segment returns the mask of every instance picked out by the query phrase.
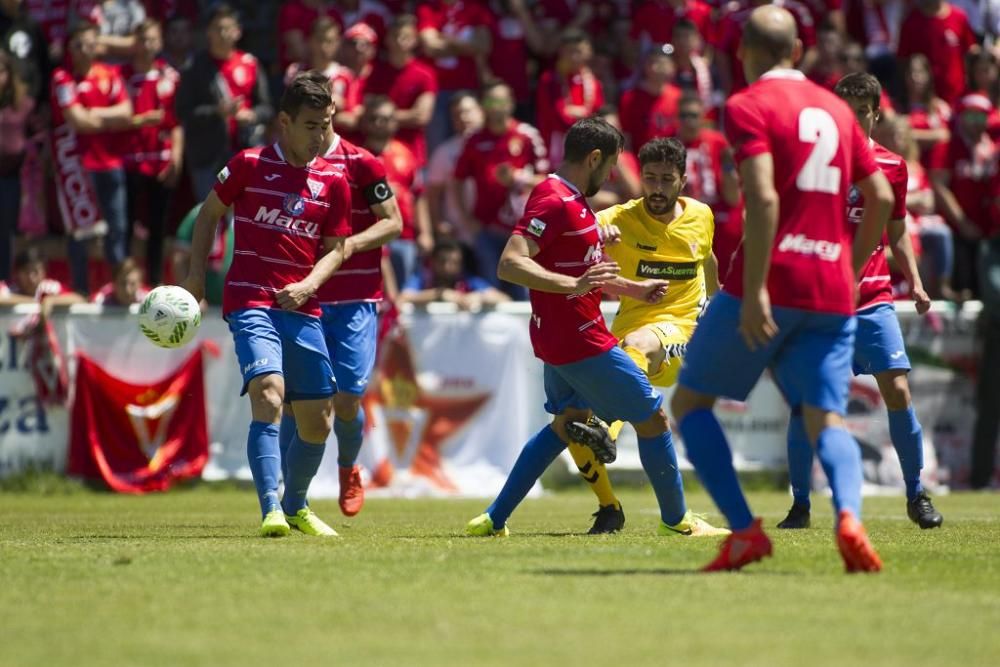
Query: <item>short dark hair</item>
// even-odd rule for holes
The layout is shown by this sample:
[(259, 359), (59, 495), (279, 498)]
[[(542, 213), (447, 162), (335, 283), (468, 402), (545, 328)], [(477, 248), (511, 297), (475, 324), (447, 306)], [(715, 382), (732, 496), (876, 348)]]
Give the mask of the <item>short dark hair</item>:
[(454, 239), (448, 238), (443, 238), (436, 241), (431, 252), (432, 258), (448, 252), (457, 252), (464, 255), (464, 249), (460, 242)]
[(91, 31), (100, 32), (99, 26), (95, 23), (87, 19), (83, 19), (75, 22), (66, 39), (67, 43), (72, 41), (83, 33)]
[(338, 34), (342, 33), (340, 24), (328, 16), (319, 16), (312, 24), (309, 35), (311, 37), (320, 36), (332, 29), (336, 29)]
[(641, 167), (654, 163), (663, 163), (675, 166), (682, 177), (686, 172), (686, 149), (682, 143), (675, 138), (660, 138), (651, 139), (641, 147), (638, 154), (638, 159)]
[(672, 34), (675, 34), (680, 31), (689, 31), (700, 32), (696, 24), (691, 20), (687, 18), (681, 18), (674, 23)]
[(42, 249), (37, 245), (30, 245), (20, 250), (14, 257), (13, 262), (13, 270), (18, 271), (22, 270), (33, 264), (46, 264), (47, 258)]
[(206, 15), (205, 26), (217, 21), (226, 18), (231, 18), (239, 23), (239, 15), (235, 8), (227, 3), (222, 2), (209, 9)]
[(498, 88), (505, 88), (510, 94), (512, 98), (514, 95), (513, 90), (510, 85), (503, 80), (498, 78), (487, 80), (487, 82), (480, 87), (480, 99), (486, 97), (489, 93)]
[(284, 91), (278, 108), (294, 119), (303, 107), (320, 110), (328, 109), (333, 103), (329, 78), (322, 73), (314, 70), (310, 70), (296, 75)]
[(878, 80), (871, 74), (864, 72), (859, 72), (846, 75), (837, 82), (834, 89), (835, 94), (843, 99), (850, 98), (870, 101), (873, 109), (879, 109), (881, 99), (882, 87)]
[(162, 32), (162, 27), (159, 21), (151, 17), (148, 17), (136, 25), (133, 31), (133, 35), (137, 37), (142, 35), (147, 31), (155, 28)]
[(416, 17), (412, 14), (405, 13), (399, 15), (394, 18), (389, 27), (389, 32), (395, 32), (405, 27), (416, 27), (418, 24)]
[(384, 105), (392, 105), (395, 109), (395, 104), (391, 98), (387, 95), (381, 94), (373, 94), (365, 96), (363, 103), (363, 111), (366, 116), (374, 110)]
[(559, 38), (559, 46), (561, 47), (569, 45), (578, 44), (584, 42), (590, 43), (591, 39), (588, 33), (578, 28), (567, 28), (560, 33)]
[(454, 110), (463, 101), (468, 98), (470, 98), (475, 101), (478, 106), (479, 101), (476, 95), (471, 90), (463, 89), (453, 93), (449, 102), (449, 109)]
[(600, 150), (603, 160), (618, 153), (624, 148), (624, 138), (621, 132), (607, 121), (601, 118), (592, 116), (578, 120), (568, 130), (564, 140), (564, 159), (569, 162), (582, 162), (593, 150)]

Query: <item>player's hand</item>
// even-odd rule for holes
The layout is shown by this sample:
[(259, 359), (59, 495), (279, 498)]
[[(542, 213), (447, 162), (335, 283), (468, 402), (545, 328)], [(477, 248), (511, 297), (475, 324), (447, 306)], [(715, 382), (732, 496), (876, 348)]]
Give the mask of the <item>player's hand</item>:
[(585, 294), (609, 282), (619, 275), (620, 269), (619, 265), (612, 261), (601, 261), (589, 267), (582, 275), (577, 278), (576, 287), (573, 292), (577, 294)]
[(181, 282), (179, 286), (186, 290), (193, 296), (196, 301), (201, 302), (205, 300), (205, 287), (203, 281), (195, 281), (190, 279), (186, 279)]
[(598, 229), (602, 242), (606, 245), (613, 245), (619, 243), (621, 240), (622, 235), (619, 227), (615, 225), (611, 224), (609, 225), (599, 225)]
[(911, 296), (914, 302), (917, 313), (923, 315), (929, 311), (931, 306), (931, 299), (922, 287), (914, 287), (911, 292)]
[(288, 284), (276, 294), (276, 300), (279, 306), (285, 310), (296, 310), (313, 297), (316, 291), (316, 287), (307, 281), (302, 281)]
[(772, 317), (769, 295), (766, 290), (761, 290), (757, 296), (745, 295), (742, 301), (739, 330), (748, 347), (752, 351), (765, 346), (777, 335), (778, 329)]
[(659, 303), (666, 294), (670, 281), (654, 279), (648, 279), (637, 283), (641, 288), (641, 300), (651, 304)]
[(496, 179), (500, 184), (509, 189), (514, 184), (515, 176), (514, 168), (508, 163), (504, 163), (497, 165), (494, 171), (494, 175)]
[(243, 125), (247, 125), (254, 124), (257, 119), (256, 113), (251, 109), (243, 109), (236, 111), (235, 118), (238, 124)]

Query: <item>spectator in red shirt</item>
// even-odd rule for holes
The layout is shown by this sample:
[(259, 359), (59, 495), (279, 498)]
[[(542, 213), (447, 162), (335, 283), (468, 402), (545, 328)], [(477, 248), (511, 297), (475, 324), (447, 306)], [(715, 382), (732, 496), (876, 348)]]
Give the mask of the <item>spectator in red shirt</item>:
[(706, 126), (706, 117), (704, 104), (698, 96), (686, 95), (679, 102), (679, 124), (676, 137), (683, 143), (687, 151), (686, 171), (687, 179), (685, 194), (712, 207), (715, 218), (715, 234), (713, 242), (713, 250), (718, 262), (718, 274), (720, 281), (727, 275), (731, 257), (742, 239), (743, 231), (743, 212), (739, 177), (732, 150), (724, 136), (719, 132)]
[[(52, 86), (54, 127), (65, 123), (78, 133), (82, 167), (91, 178), (102, 215), (108, 226), (104, 241), (105, 260), (113, 266), (120, 264), (129, 254), (126, 244), (127, 224), (126, 186), (123, 165), (121, 134), (116, 134), (115, 129), (125, 129), (131, 126), (133, 109), (120, 74), (116, 69), (95, 60), (97, 45), (97, 27), (83, 21), (71, 32), (68, 42), (70, 69), (57, 68), (54, 72)], [(69, 255), (74, 290), (84, 294), (89, 293), (89, 264), (87, 243), (69, 236)]]
[(992, 207), (995, 183), (998, 173), (998, 149), (986, 132), (988, 117), (994, 109), (987, 97), (972, 93), (959, 100), (952, 136), (948, 143), (936, 146), (931, 157), (931, 178), (939, 208), (955, 232), (955, 268), (952, 285), (961, 300), (978, 297), (977, 266), (980, 239), (994, 237), (1000, 230), (1000, 221), (994, 217)]
[(544, 178), (550, 168), (544, 145), (536, 129), (513, 118), (514, 103), (512, 90), (505, 83), (498, 82), (485, 87), (481, 101), (485, 116), (485, 126), (481, 131), (469, 137), (455, 167), (455, 180), (470, 178), (475, 182), (475, 205), (471, 206), (464, 200), (460, 202), (466, 228), (472, 237), (480, 274), (495, 286), (503, 289), (515, 299), (526, 298), (526, 291), (510, 285), (501, 285), (496, 275), (496, 267), (511, 230), (521, 215), (531, 189)]
[(18, 227), (22, 187), (20, 174), (28, 145), (29, 119), (35, 107), (35, 101), (28, 93), (26, 83), (19, 75), (13, 57), (0, 49), (0, 280), (6, 280), (10, 277), (13, 239)]
[(403, 284), (415, 270), (420, 253), (428, 253), (433, 245), (433, 236), (422, 191), (417, 160), (407, 146), (394, 138), (397, 130), (396, 109), (391, 99), (385, 96), (374, 95), (366, 97), (360, 124), (363, 137), (363, 146), (382, 162), (386, 170), (386, 178), (396, 197), (403, 225), (400, 236), (388, 244), (390, 258), (397, 285)]
[(195, 198), (202, 202), (216, 181), (216, 176), (236, 151), (265, 143), (264, 129), (274, 114), (264, 72), (255, 56), (236, 49), (242, 33), (236, 12), (224, 2), (211, 9), (207, 26), (207, 49), (195, 55), (191, 64), (182, 74), (175, 107), (185, 129), (185, 156), (190, 171)]
[(632, 63), (637, 63), (649, 49), (671, 41), (676, 22), (684, 18), (695, 25), (704, 42), (713, 40), (712, 19), (712, 8), (700, 0), (649, 0), (636, 8), (632, 16), (629, 34), (629, 43), (632, 49), (637, 51), (631, 58)]
[(904, 21), (901, 29), (897, 56), (906, 59), (918, 54), (926, 56), (931, 66), (936, 94), (950, 104), (956, 102), (964, 90), (966, 81), (965, 58), (967, 53), (978, 50), (977, 39), (964, 12), (944, 0), (917, 0), (914, 8)]
[(676, 132), (677, 122), (678, 102), (681, 96), (681, 91), (673, 82), (675, 70), (671, 54), (673, 49), (667, 45), (661, 45), (648, 51), (643, 62), (642, 77), (635, 87), (623, 93), (620, 103), (620, 117), (624, 135), (631, 150), (636, 153), (647, 141), (653, 138), (671, 136)]
[(127, 307), (132, 304), (141, 303), (149, 293), (149, 288), (143, 284), (143, 273), (141, 267), (131, 258), (127, 258), (117, 269), (112, 280), (97, 291), (91, 299), (92, 303), (113, 307)]
[(20, 303), (41, 303), (45, 312), (50, 311), (52, 306), (80, 303), (84, 301), (81, 296), (69, 290), (58, 281), (47, 277), (47, 260), (43, 252), (36, 246), (28, 246), (14, 255), (12, 280), (0, 282), (0, 305), (10, 305)]
[(589, 66), (593, 51), (589, 36), (581, 30), (570, 29), (563, 32), (560, 38), (559, 57), (554, 68), (544, 73), (539, 80), (536, 106), (538, 127), (548, 153), (555, 164), (562, 160), (563, 140), (566, 131), (576, 120), (590, 116), (604, 105), (603, 87)]
[(487, 60), (488, 70), (483, 79), (497, 78), (510, 85), (515, 94), (516, 106), (515, 115), (520, 118), (533, 118), (532, 89), (529, 79), (529, 51), (536, 54), (549, 53), (544, 34), (539, 28), (534, 16), (528, 9), (524, 0), (490, 0), (490, 7), (494, 17), (491, 28), (493, 46)]
[(424, 55), (432, 61), (436, 71), (439, 90), (431, 122), (427, 128), (427, 144), (431, 151), (448, 138), (450, 131), (449, 106), (452, 94), (459, 90), (477, 90), (480, 86), (477, 61), (487, 57), (492, 49), (491, 28), (493, 17), (482, 0), (428, 0), (417, 7), (418, 30)]
[(387, 28), (391, 21), (393, 14), (383, 3), (376, 0), (338, 0), (337, 5), (342, 18), (343, 25), (350, 26), (362, 23), (370, 27), (375, 33), (377, 37), (377, 44), (383, 44), (387, 32)]
[(924, 162), (928, 166), (931, 151), (936, 145), (947, 142), (950, 138), (950, 126), (952, 118), (952, 111), (950, 105), (935, 94), (930, 65), (925, 55), (917, 54), (910, 58), (904, 66), (903, 80), (906, 97), (906, 107), (907, 115)]
[(812, 81), (832, 91), (837, 83), (844, 75), (843, 63), (844, 41), (840, 32), (832, 26), (828, 24), (821, 27), (817, 32), (817, 39), (816, 60), (806, 75)]
[(969, 85), (966, 93), (979, 93), (986, 96), (995, 107), (988, 120), (988, 131), (994, 140), (1000, 139), (1000, 112), (996, 108), (1000, 101), (1000, 65), (998, 65), (997, 56), (987, 50), (982, 50), (970, 56), (969, 69)]
[(279, 43), (279, 65), (284, 71), (291, 63), (307, 61), (308, 55), (307, 42), (315, 21), (322, 17), (327, 17), (335, 21), (342, 32), (345, 27), (344, 21), (334, 2), (323, 0), (289, 0), (281, 5), (278, 14), (277, 26)]
[(291, 64), (286, 71), (284, 81), (287, 86), (299, 72), (311, 69), (324, 73), (331, 80), (331, 94), (336, 110), (333, 121), (335, 128), (346, 130), (353, 129), (357, 124), (357, 119), (360, 114), (360, 86), (352, 70), (335, 60), (341, 47), (341, 30), (339, 24), (329, 17), (321, 17), (313, 23), (307, 44), (308, 59), (304, 62)]
[(686, 19), (679, 19), (673, 29), (672, 45), (674, 50), (672, 56), (675, 67), (674, 83), (684, 91), (690, 91), (701, 97), (709, 114), (714, 115), (721, 102), (721, 97), (717, 95), (710, 64), (707, 58), (702, 54), (704, 41), (695, 24)]
[(172, 192), (176, 186), (183, 167), (183, 130), (177, 120), (174, 103), (179, 74), (156, 55), (163, 49), (160, 23), (148, 18), (136, 30), (136, 50), (131, 62), (122, 67), (122, 73), (134, 113), (131, 123), (134, 129), (127, 133), (125, 163), (128, 188), (129, 229), (127, 247), (131, 247), (132, 227), (139, 219), (146, 229), (146, 264), (150, 279), (155, 285), (161, 281), (166, 217)]
[(405, 14), (397, 17), (390, 27), (385, 43), (386, 47), (383, 57), (374, 63), (371, 73), (363, 83), (363, 94), (387, 95), (395, 105), (396, 122), (399, 128), (396, 138), (411, 150), (421, 167), (427, 162), (427, 151), (425, 130), (432, 118), (437, 92), (437, 83), (435, 71), (426, 64), (416, 59), (415, 55), (419, 44), (415, 16)]

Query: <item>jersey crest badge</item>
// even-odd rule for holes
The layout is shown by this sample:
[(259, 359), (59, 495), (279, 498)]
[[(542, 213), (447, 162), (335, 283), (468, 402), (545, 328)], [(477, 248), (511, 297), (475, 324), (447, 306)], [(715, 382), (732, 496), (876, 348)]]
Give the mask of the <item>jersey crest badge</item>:
[(312, 179), (307, 178), (306, 181), (307, 186), (313, 199), (317, 199), (321, 194), (323, 190), (323, 183)]
[(287, 194), (283, 202), (283, 208), (285, 212), (291, 216), (299, 216), (305, 211), (306, 205), (305, 200), (297, 194)]

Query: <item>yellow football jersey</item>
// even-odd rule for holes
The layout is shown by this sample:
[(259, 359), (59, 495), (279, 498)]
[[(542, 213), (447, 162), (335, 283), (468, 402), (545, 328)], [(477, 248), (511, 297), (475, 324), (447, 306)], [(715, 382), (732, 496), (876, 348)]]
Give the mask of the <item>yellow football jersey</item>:
[(709, 206), (691, 198), (679, 197), (683, 213), (667, 225), (648, 214), (641, 198), (598, 212), (598, 219), (601, 225), (616, 225), (621, 231), (621, 242), (605, 246), (605, 253), (620, 265), (622, 277), (635, 281), (653, 278), (668, 280), (670, 284), (664, 298), (657, 304), (650, 304), (623, 296), (611, 329), (618, 338), (641, 327), (662, 322), (669, 322), (681, 328), (689, 338), (707, 297), (703, 262), (711, 254), (714, 231), (714, 216)]

